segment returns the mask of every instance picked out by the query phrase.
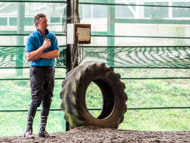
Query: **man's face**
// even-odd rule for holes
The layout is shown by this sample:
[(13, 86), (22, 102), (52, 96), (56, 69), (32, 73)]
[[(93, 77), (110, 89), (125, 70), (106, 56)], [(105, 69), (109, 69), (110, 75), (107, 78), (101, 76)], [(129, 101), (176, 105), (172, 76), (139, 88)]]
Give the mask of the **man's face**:
[(36, 26), (39, 31), (44, 32), (45, 28), (46, 30), (48, 25), (47, 21), (48, 21), (46, 17), (43, 17), (39, 18), (39, 20), (40, 22), (35, 24)]

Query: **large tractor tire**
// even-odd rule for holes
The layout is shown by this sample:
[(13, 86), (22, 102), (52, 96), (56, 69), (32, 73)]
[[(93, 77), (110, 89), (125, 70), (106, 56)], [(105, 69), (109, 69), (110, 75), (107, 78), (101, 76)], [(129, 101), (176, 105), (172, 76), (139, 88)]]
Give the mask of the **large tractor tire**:
[[(61, 109), (65, 112), (65, 119), (69, 124), (71, 129), (76, 127), (83, 126), (95, 126), (109, 128), (118, 128), (119, 124), (124, 120), (124, 114), (127, 110), (126, 102), (127, 100), (127, 96), (125, 92), (124, 93), (125, 85), (120, 80), (120, 75), (114, 72), (112, 67), (109, 67), (104, 64), (93, 63), (89, 63), (78, 66), (72, 70), (68, 73), (66, 78), (62, 84), (62, 90), (60, 94), (60, 98), (62, 99)], [(100, 114), (97, 118), (93, 117), (89, 112), (86, 106), (85, 99), (85, 95), (88, 87), (91, 82), (97, 84), (101, 91), (103, 96), (103, 105), (102, 110)]]

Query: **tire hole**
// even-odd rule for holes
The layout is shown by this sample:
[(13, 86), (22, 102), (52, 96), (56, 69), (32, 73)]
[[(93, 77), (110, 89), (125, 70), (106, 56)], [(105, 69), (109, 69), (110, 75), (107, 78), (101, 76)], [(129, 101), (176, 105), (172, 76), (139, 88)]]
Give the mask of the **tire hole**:
[(96, 118), (101, 114), (103, 105), (103, 100), (102, 93), (99, 87), (93, 82), (91, 82), (87, 89), (86, 94), (85, 100), (87, 109), (102, 109), (100, 110), (88, 110), (91, 115)]

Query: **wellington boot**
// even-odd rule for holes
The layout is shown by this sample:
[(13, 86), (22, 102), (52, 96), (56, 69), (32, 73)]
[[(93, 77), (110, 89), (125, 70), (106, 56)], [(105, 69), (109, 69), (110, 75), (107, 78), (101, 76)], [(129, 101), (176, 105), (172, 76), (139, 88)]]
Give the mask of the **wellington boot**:
[(31, 136), (33, 131), (32, 125), (33, 127), (33, 122), (37, 109), (37, 107), (34, 107), (33, 103), (31, 102), (28, 112), (27, 125), (26, 130), (24, 134), (25, 137)]
[(34, 137), (33, 133), (32, 135), (32, 130), (28, 129), (24, 134), (24, 137), (29, 139), (33, 139)]
[(48, 108), (42, 107), (41, 112), (41, 116), (40, 129), (39, 133), (43, 134), (45, 131), (46, 126), (49, 113), (50, 108)]
[(55, 138), (55, 136), (51, 135), (46, 131), (45, 131), (42, 133), (39, 132), (39, 137), (50, 138)]

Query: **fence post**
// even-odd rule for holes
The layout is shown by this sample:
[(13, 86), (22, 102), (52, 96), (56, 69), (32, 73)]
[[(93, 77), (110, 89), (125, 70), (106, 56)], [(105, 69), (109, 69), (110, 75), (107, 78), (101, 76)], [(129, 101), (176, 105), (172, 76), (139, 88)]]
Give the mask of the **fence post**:
[[(108, 6), (107, 15), (107, 31), (108, 35), (115, 35), (115, 6)], [(108, 66), (114, 66), (114, 48), (107, 48), (107, 62)], [(107, 40), (107, 46), (114, 46), (115, 44), (115, 38), (113, 37), (108, 37)], [(113, 3), (116, 1), (114, 0), (108, 0), (109, 3)]]
[[(17, 34), (23, 34), (24, 30), (24, 22), (25, 8), (25, 4), (23, 3), (18, 3), (18, 7), (17, 20)], [(18, 47), (16, 51), (16, 67), (22, 67), (23, 65), (23, 49), (20, 47)], [(17, 45), (23, 45), (24, 43), (24, 37), (17, 36)], [(23, 70), (21, 69), (16, 69), (16, 72), (17, 76), (23, 75)]]
[[(74, 67), (78, 65), (78, 61), (74, 59), (77, 57), (75, 56), (78, 52), (79, 51), (75, 51), (77, 46), (76, 44), (66, 44), (66, 71), (69, 72)], [(77, 13), (76, 12), (78, 9), (78, 0), (67, 0), (67, 24), (78, 23), (79, 21), (79, 17), (77, 17)], [(70, 123), (66, 122), (66, 131), (68, 131), (70, 129), (69, 124)], [(66, 39), (68, 35), (67, 32), (69, 31), (66, 31)], [(76, 61), (76, 63), (73, 62)]]

